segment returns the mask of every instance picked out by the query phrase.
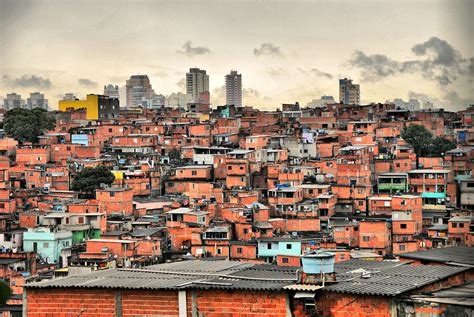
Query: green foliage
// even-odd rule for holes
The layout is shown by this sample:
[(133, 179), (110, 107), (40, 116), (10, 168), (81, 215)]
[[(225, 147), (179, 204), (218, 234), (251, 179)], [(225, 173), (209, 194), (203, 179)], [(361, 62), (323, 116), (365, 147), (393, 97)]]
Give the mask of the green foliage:
[(101, 183), (109, 185), (113, 183), (115, 179), (114, 175), (110, 171), (107, 167), (101, 165), (94, 168), (85, 168), (75, 176), (72, 182), (72, 188), (74, 191), (83, 192), (87, 194), (91, 195), (99, 188)]
[(28, 109), (18, 108), (7, 111), (4, 116), (3, 125), (6, 134), (11, 137), (20, 142), (30, 142), (34, 143), (38, 141), (38, 136), (43, 135), (45, 131), (54, 129), (55, 125), (55, 118), (48, 114), (47, 110), (40, 108)]
[(11, 295), (11, 288), (5, 282), (1, 281), (0, 282), (0, 306), (4, 306)]
[(446, 152), (456, 148), (456, 143), (453, 141), (446, 139), (442, 137), (435, 137), (437, 138), (433, 139), (432, 144), (430, 151), (430, 156), (434, 156), (435, 157), (444, 155)]
[(401, 137), (408, 143), (413, 146), (415, 153), (419, 156), (427, 156), (430, 151), (431, 147), (432, 139), (433, 136), (431, 132), (424, 127), (425, 126), (412, 124), (402, 130)]
[(448, 151), (456, 148), (456, 143), (447, 139), (440, 137), (433, 138), (432, 133), (423, 126), (413, 124), (404, 128), (400, 136), (408, 143), (413, 146), (414, 150), (418, 157), (438, 157), (444, 155)]

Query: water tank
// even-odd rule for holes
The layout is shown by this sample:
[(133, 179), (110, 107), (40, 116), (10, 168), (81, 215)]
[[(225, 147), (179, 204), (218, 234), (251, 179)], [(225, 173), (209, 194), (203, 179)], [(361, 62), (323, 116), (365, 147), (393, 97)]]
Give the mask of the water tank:
[(305, 253), (302, 257), (303, 270), (305, 274), (334, 273), (335, 253), (327, 252), (321, 251), (323, 252), (318, 252), (306, 254)]

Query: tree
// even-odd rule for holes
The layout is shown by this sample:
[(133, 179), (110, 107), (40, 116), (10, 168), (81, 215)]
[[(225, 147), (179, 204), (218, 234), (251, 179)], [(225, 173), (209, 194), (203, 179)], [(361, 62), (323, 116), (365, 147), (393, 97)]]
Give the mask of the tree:
[(401, 137), (408, 143), (413, 147), (416, 155), (416, 165), (418, 169), (419, 163), (419, 157), (428, 155), (431, 148), (432, 140), (432, 133), (423, 126), (421, 125), (412, 124), (403, 129), (401, 133)]
[(456, 148), (456, 144), (455, 142), (442, 137), (435, 137), (437, 138), (433, 139), (432, 144), (430, 150), (430, 156), (437, 157), (444, 155), (446, 152)]
[(100, 188), (100, 184), (105, 184), (109, 185), (113, 183), (115, 179), (115, 177), (110, 171), (107, 167), (101, 165), (94, 168), (85, 168), (75, 176), (72, 182), (72, 190), (85, 193), (87, 196), (92, 197), (96, 189)]
[(55, 118), (49, 114), (45, 109), (39, 108), (30, 109), (17, 108), (9, 110), (4, 114), (3, 127), (6, 134), (21, 143), (24, 142), (30, 142), (34, 143), (38, 141), (38, 137), (44, 134), (45, 131), (54, 129), (55, 125)]
[(2, 281), (0, 281), (0, 307), (6, 305), (7, 301), (10, 298), (11, 294), (11, 289), (9, 285)]

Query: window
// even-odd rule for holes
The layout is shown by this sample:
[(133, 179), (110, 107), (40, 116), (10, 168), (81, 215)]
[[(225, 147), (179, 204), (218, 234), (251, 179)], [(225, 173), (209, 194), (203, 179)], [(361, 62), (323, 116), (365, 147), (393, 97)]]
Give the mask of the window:
[(84, 222), (84, 217), (78, 217), (78, 222), (79, 224), (83, 224)]
[(400, 224), (400, 228), (402, 229), (406, 229), (407, 228), (407, 224)]
[(368, 236), (363, 236), (363, 241), (367, 241), (366, 242), (370, 240), (370, 237)]
[(44, 242), (43, 244), (43, 248), (49, 248), (49, 243), (48, 242)]
[(363, 206), (364, 204), (364, 202), (363, 201), (359, 201), (358, 204), (359, 206)]
[(249, 231), (246, 227), (243, 231), (244, 234), (248, 234)]
[(345, 258), (345, 254), (340, 254), (340, 258), (339, 256), (340, 260), (346, 259)]
[(452, 228), (457, 228), (457, 223), (452, 223)]
[(464, 228), (464, 223), (459, 223), (459, 228)]
[(71, 147), (70, 146), (66, 146), (66, 150), (69, 151), (71, 150)]
[(192, 171), (192, 176), (196, 176), (197, 175), (197, 171), (192, 170), (194, 171)]
[(292, 249), (292, 244), (286, 244), (286, 249), (289, 249), (287, 250)]
[(240, 166), (240, 170), (244, 170), (244, 167), (242, 166)]
[(399, 250), (401, 251), (405, 251), (406, 248), (405, 245), (399, 245)]
[(242, 252), (242, 248), (240, 247), (237, 248), (237, 253), (241, 254)]
[(110, 197), (115, 197), (115, 192), (110, 192)]
[(286, 258), (282, 258), (282, 263), (289, 263), (289, 259), (285, 257)]
[(218, 255), (222, 254), (222, 249), (220, 248), (217, 249), (217, 254), (220, 254)]
[(267, 249), (270, 249), (268, 250), (272, 249), (272, 244), (271, 243), (267, 243)]
[(228, 170), (232, 170), (232, 166), (229, 165), (228, 168)]

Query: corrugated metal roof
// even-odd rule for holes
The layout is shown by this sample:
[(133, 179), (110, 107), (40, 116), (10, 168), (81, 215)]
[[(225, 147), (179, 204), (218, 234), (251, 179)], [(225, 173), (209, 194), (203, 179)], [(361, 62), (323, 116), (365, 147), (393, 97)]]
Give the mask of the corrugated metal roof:
[(418, 260), (434, 262), (449, 263), (458, 263), (460, 264), (474, 266), (474, 247), (456, 246), (458, 247), (451, 247), (435, 249), (405, 253), (399, 255), (400, 257)]
[[(370, 277), (362, 277), (361, 273), (353, 271), (338, 275), (339, 283), (327, 286), (324, 290), (328, 291), (369, 295), (393, 296), (410, 291), (435, 282), (466, 270), (469, 268), (446, 266), (418, 266), (400, 265), (396, 266), (376, 269), (376, 266), (366, 271), (370, 272)], [(371, 261), (374, 262), (381, 262), (379, 261)]]

